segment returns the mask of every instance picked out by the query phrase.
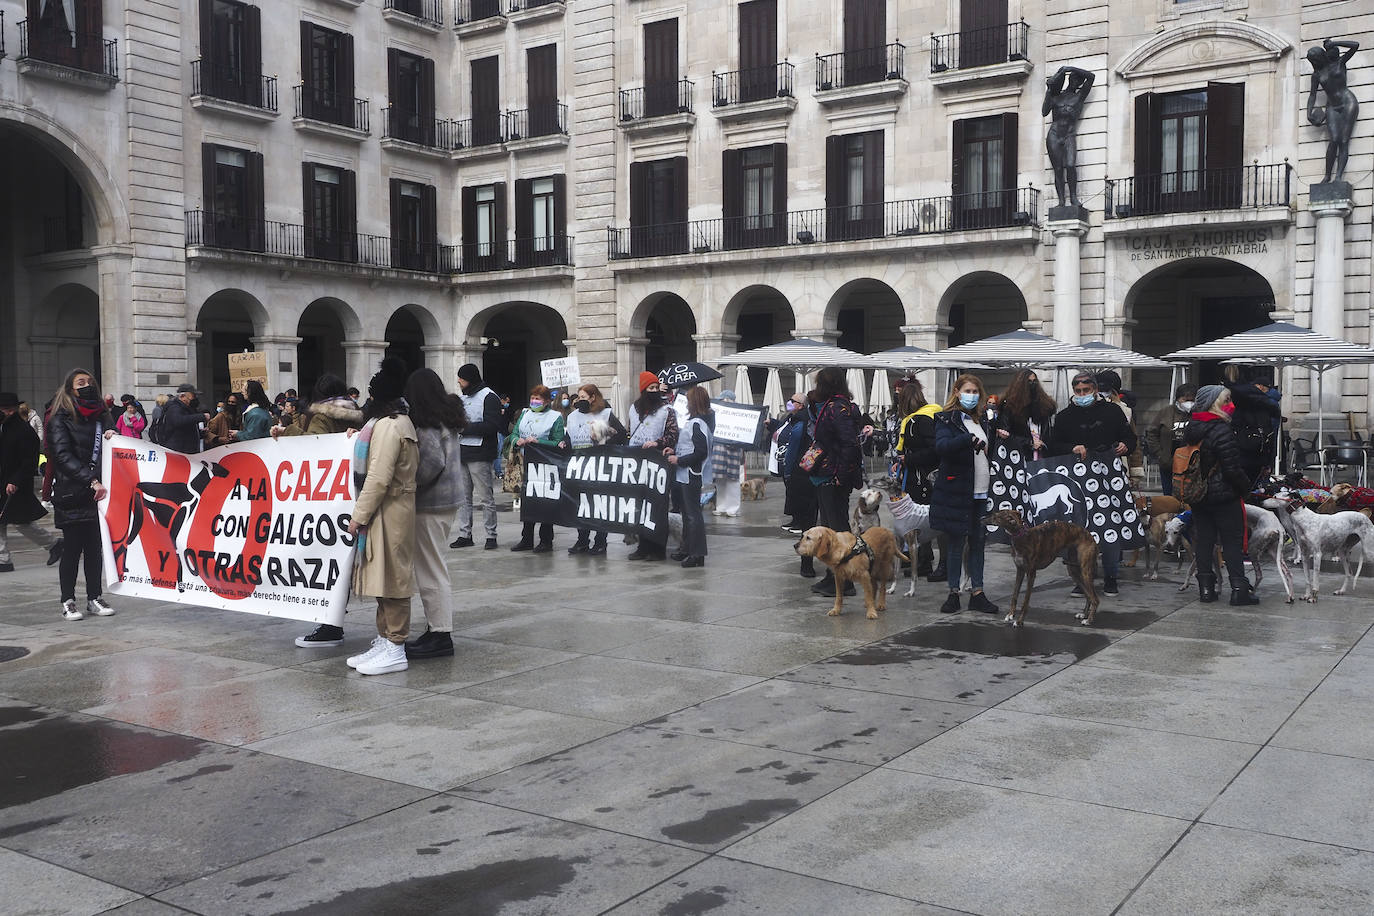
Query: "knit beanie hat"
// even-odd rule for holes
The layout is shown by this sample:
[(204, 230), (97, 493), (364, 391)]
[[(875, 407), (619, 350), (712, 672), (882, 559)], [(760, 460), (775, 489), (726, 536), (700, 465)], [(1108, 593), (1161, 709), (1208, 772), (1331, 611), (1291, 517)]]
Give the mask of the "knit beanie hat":
[(383, 403), (394, 402), (402, 398), (407, 377), (406, 367), (403, 361), (394, 357), (388, 357), (382, 361), (380, 370), (369, 382), (369, 393), (372, 398)]
[(655, 373), (647, 371), (641, 371), (638, 381), (639, 385), (639, 390), (642, 394), (650, 385), (660, 382), (659, 378)]
[(469, 363), (461, 366), (457, 373), (457, 377), (472, 384), (481, 384), (481, 372), (475, 364)]
[(1205, 385), (1198, 388), (1194, 403), (1194, 412), (1209, 412), (1219, 397), (1226, 389), (1220, 385)]

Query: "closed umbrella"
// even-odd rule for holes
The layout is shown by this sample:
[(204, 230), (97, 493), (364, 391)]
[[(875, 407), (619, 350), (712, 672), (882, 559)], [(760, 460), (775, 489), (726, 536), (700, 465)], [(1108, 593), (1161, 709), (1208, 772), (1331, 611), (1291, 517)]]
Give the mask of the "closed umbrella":
[(863, 370), (858, 368), (850, 368), (847, 374), (847, 384), (857, 404), (862, 412), (868, 412), (868, 392)]
[(737, 367), (734, 388), (736, 402), (743, 404), (754, 404), (754, 397), (748, 373), (748, 367), (742, 365)]
[(875, 370), (869, 404), (870, 409), (874, 415), (878, 416), (880, 411), (890, 410), (893, 405), (892, 392), (886, 370)]
[(782, 391), (779, 370), (771, 367), (768, 371), (764, 397), (764, 405), (769, 411), (771, 415), (776, 415), (781, 413), (785, 403), (785, 396)]
[(625, 395), (624, 386), (618, 376), (614, 376), (612, 381), (610, 402), (614, 415), (623, 421), (627, 421), (628, 415), (628, 406), (625, 402)]

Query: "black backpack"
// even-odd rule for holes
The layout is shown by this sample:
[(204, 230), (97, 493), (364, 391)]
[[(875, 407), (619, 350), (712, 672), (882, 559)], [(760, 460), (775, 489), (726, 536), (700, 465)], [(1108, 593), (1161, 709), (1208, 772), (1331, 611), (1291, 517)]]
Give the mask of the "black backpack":
[(155, 420), (149, 423), (147, 430), (147, 437), (153, 444), (164, 445), (163, 439), (166, 429), (165, 423), (167, 414), (167, 410), (165, 406)]

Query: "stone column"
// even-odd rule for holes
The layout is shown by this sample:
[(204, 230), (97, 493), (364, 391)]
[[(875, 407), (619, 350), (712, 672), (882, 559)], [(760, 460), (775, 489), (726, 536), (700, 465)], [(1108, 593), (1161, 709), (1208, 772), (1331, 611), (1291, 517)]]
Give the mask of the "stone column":
[[(739, 335), (718, 333), (693, 334), (693, 339), (696, 344), (697, 360), (714, 368), (717, 360), (721, 357), (738, 352)], [(720, 367), (725, 377), (710, 384), (713, 395), (718, 395), (720, 391), (734, 386), (734, 367)]]
[(211, 399), (218, 397), (219, 393), (214, 390), (213, 379), (213, 367), (209, 367), (211, 370), (205, 378), (200, 377), (200, 349), (203, 336), (203, 332), (196, 330), (187, 330), (186, 335), (186, 379), (195, 384)]
[(448, 344), (440, 345), (426, 345), (421, 347), (425, 362), (425, 366), (436, 372), (448, 390), (456, 392), (457, 378), (456, 372), (460, 365), (459, 358), (463, 351), (461, 347)]
[[(250, 339), (255, 351), (265, 353), (270, 397), (276, 392), (284, 392), (289, 388), (297, 388), (299, 398), (310, 399), (310, 392), (299, 392), (299, 382), (298, 347), (303, 338), (295, 336), (259, 336)], [(353, 365), (349, 364), (349, 377), (354, 378)], [(370, 378), (370, 372), (366, 377)]]
[[(1311, 328), (1316, 332), (1339, 339), (1345, 339), (1344, 292), (1344, 228), (1353, 210), (1351, 185), (1344, 182), (1332, 182), (1312, 186), (1310, 190), (1310, 207), (1315, 219), (1315, 242)], [(1339, 416), (1344, 373), (1340, 367), (1326, 371), (1322, 380), (1322, 401), (1309, 409), (1312, 414), (1319, 412), (1329, 417)], [(1316, 399), (1317, 379), (1315, 372), (1312, 377), (1312, 400)]]
[[(96, 260), (98, 274), (100, 382), (106, 392), (130, 391), (141, 397), (147, 391), (161, 390), (153, 377), (140, 390), (135, 371), (135, 349), (130, 344), (133, 339), (135, 325), (130, 305), (133, 295), (131, 270), (135, 248), (131, 245), (108, 245), (91, 248)], [(174, 386), (182, 381), (180, 361), (173, 357), (160, 367), (160, 371), (171, 379)], [(180, 324), (186, 324), (183, 316)]]
[[(624, 422), (628, 422), (628, 406), (638, 395), (638, 376), (646, 367), (646, 348), (649, 341), (647, 337), (617, 337), (615, 341), (616, 347), (616, 375), (601, 386), (603, 395), (611, 405), (617, 417)], [(613, 397), (615, 378), (621, 382), (620, 396), (618, 400)]]
[[(903, 325), (898, 329), (904, 334), (907, 345), (934, 351), (942, 348), (953, 328), (947, 325), (933, 324), (923, 325)], [(927, 369), (914, 373), (921, 384), (928, 401), (942, 401), (952, 375), (947, 370)]]
[(1053, 337), (1066, 343), (1077, 344), (1082, 342), (1082, 311), (1080, 254), (1082, 238), (1087, 234), (1090, 225), (1084, 218), (1048, 221), (1045, 226), (1053, 233), (1055, 241), (1053, 304)]
[(380, 364), (388, 344), (383, 340), (344, 341), (343, 345), (346, 355), (346, 371), (348, 383), (359, 388), (361, 394), (366, 395), (366, 390), (369, 380), (378, 372)]

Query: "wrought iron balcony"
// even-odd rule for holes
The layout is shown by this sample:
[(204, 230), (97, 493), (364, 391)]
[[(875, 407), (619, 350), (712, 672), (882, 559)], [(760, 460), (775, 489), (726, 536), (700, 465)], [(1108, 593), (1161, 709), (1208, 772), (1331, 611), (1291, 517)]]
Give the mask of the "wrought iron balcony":
[(341, 232), (269, 220), (256, 220), (193, 209), (185, 214), (185, 246), (255, 253), (295, 259), (321, 260), (376, 268), (434, 273), (452, 272), (445, 267), (456, 262), (450, 246), (393, 237)]
[(302, 84), (294, 87), (295, 103), (295, 116), (324, 122), (364, 132), (370, 132), (370, 115), (368, 100), (344, 98), (337, 93), (310, 88)]
[(771, 66), (732, 71), (713, 75), (713, 96), (712, 103), (714, 108), (775, 98), (793, 98), (793, 85), (796, 66), (784, 61)]
[(117, 39), (104, 40), (101, 34), (58, 29), (40, 25), (30, 28), (29, 19), (18, 22), (20, 45), (19, 60), (31, 59), (100, 75), (111, 80), (118, 80)]
[(505, 117), (505, 141), (509, 142), (546, 136), (567, 135), (567, 105), (556, 101), (547, 101), (533, 104), (526, 109), (508, 111)]
[(454, 121), (452, 129), (452, 144), (449, 148), (453, 150), (496, 145), (505, 142), (506, 118), (504, 114), (498, 111), (481, 114), (473, 118)]
[(560, 2), (560, 0), (510, 0), (509, 8), (510, 12), (519, 12), (523, 11), (551, 5)]
[(243, 69), (206, 64), (202, 58), (191, 62), (193, 96), (203, 95), (273, 112), (278, 111), (277, 78), (246, 73)]
[(805, 247), (820, 243), (904, 237), (986, 229), (1036, 226), (1039, 216), (1039, 191), (1026, 188), (838, 207), (823, 208), (640, 227), (609, 228), (609, 258), (614, 259), (653, 257), (772, 247)]
[(78, 250), (86, 247), (83, 235), (83, 227), (79, 219), (73, 220), (64, 215), (45, 217), (42, 222), (43, 230), (41, 241), (41, 247), (37, 253), (46, 254)]
[(816, 91), (826, 91), (887, 81), (904, 79), (904, 46), (898, 42), (879, 47), (847, 51), (816, 57)]
[(686, 78), (681, 80), (650, 83), (643, 87), (619, 90), (620, 122), (628, 122), (676, 114), (693, 112), (694, 83)]
[(455, 24), (459, 25), (504, 16), (501, 7), (501, 0), (455, 0), (454, 9)]
[(1285, 207), (1290, 205), (1292, 166), (1286, 161), (1280, 164), (1262, 165), (1257, 163), (1229, 168), (1189, 170), (1106, 180), (1105, 219), (1113, 219), (1163, 214), (1271, 207)]
[(1027, 59), (1029, 28), (1023, 20), (1015, 23), (936, 36), (931, 35), (931, 73), (937, 73), (998, 64)]
[(402, 13), (424, 24), (435, 27), (441, 27), (443, 23), (443, 18), (441, 0), (383, 0), (383, 9)]
[(510, 239), (503, 242), (494, 241), (464, 244), (458, 247), (462, 260), (457, 266), (458, 272), (468, 274), (551, 266), (572, 266), (573, 237), (569, 236), (550, 235), (525, 238)]
[(422, 117), (419, 113), (413, 112), (394, 106), (388, 106), (381, 109), (383, 128), (382, 138), (399, 140), (438, 150), (451, 150), (457, 148), (456, 122), (450, 119), (438, 119)]

